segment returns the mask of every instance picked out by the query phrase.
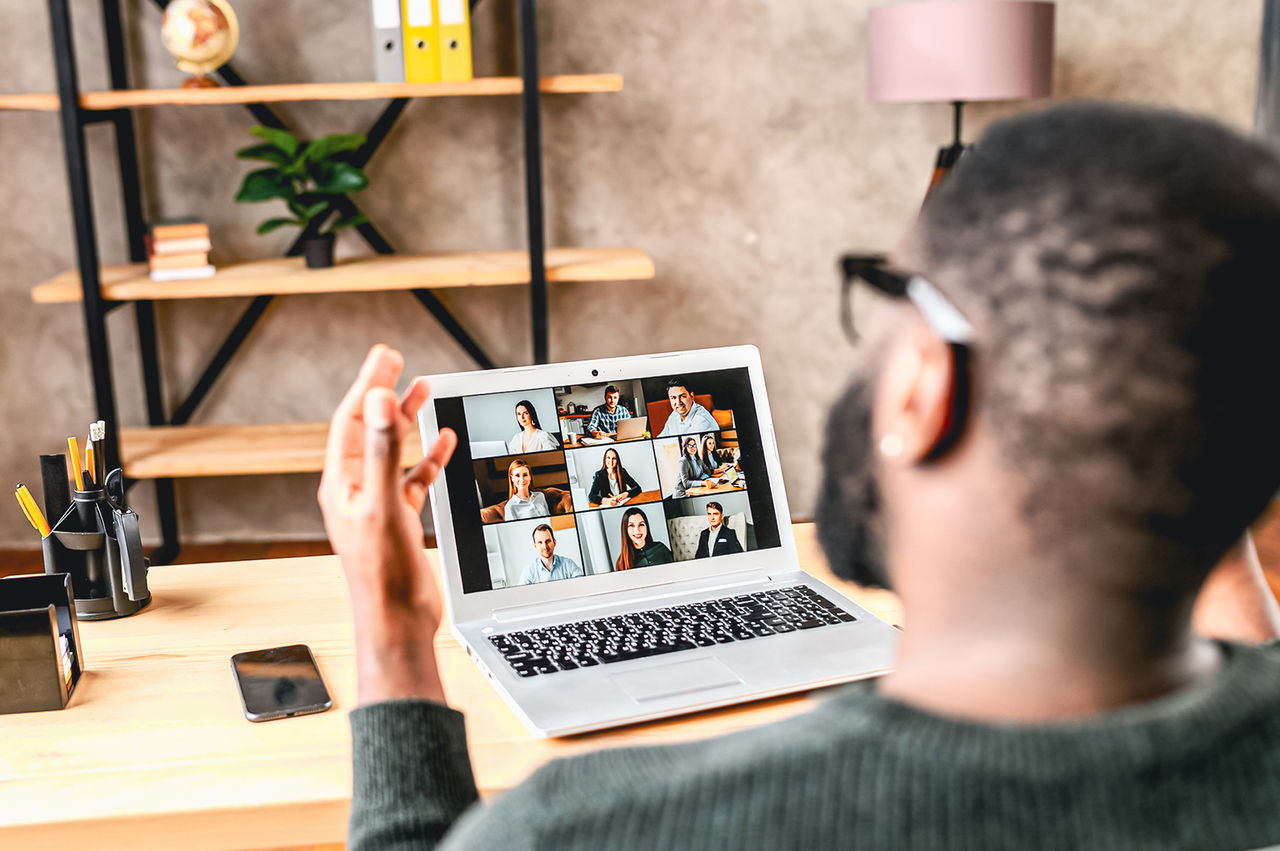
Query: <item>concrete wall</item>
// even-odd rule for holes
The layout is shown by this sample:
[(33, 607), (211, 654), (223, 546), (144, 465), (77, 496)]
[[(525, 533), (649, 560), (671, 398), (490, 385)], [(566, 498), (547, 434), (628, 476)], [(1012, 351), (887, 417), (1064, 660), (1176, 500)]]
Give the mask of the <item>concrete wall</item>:
[[(752, 341), (762, 349), (791, 503), (798, 518), (811, 514), (824, 412), (855, 356), (837, 327), (834, 259), (842, 249), (890, 247), (918, 208), (936, 148), (950, 133), (946, 105), (876, 105), (864, 97), (864, 29), (869, 0), (541, 0), (540, 51), (546, 73), (618, 71), (627, 79), (623, 93), (545, 99), (546, 203), (551, 244), (640, 245), (655, 259), (659, 276), (652, 283), (561, 286), (551, 297), (551, 357), (570, 359)], [(37, 453), (56, 450), (95, 417), (79, 305), (34, 306), (28, 297), (32, 285), (74, 265), (73, 240), (57, 118), (49, 113), (0, 113), (0, 424), (0, 482), (38, 481)], [(1252, 110), (1261, 4), (1204, 0), (1062, 0), (1058, 4), (1057, 94), (1170, 104), (1248, 127)], [(412, 103), (370, 168), (372, 186), (359, 201), (398, 250), (419, 252), (521, 247), (524, 236), (519, 101), (511, 97), (426, 100)], [(406, 293), (284, 298), (275, 303), (195, 419), (204, 424), (326, 420), (370, 344), (381, 340), (403, 349), (413, 373), (470, 369), (470, 361)], [(269, 205), (237, 206), (231, 199), (247, 166), (233, 157), (254, 121), (241, 107), (165, 108), (137, 112), (146, 209), (150, 216), (200, 215), (211, 224), (217, 262), (278, 255), (290, 234), (254, 235)], [(244, 34), (234, 63), (253, 82), (364, 80), (371, 76), (367, 1), (233, 0)], [(190, 540), (322, 537), (313, 475), (189, 480), (178, 484), (183, 536)], [(166, 398), (176, 405), (247, 303), (238, 300), (160, 303), (158, 312)], [(39, 4), (0, 3), (0, 79), (6, 92), (51, 91), (54, 86), (47, 20)], [(526, 363), (530, 356), (526, 302), (520, 289), (443, 294), (442, 298), (501, 364)], [(151, 0), (125, 0), (135, 87), (170, 87), (181, 79), (158, 40), (159, 15)], [(89, 131), (102, 254), (107, 263), (126, 259), (107, 127)], [(145, 423), (131, 312), (121, 309), (109, 319), (120, 410), (125, 425)], [(474, 23), (477, 74), (510, 73), (514, 67), (509, 4), (483, 0)], [(283, 104), (278, 111), (305, 134), (364, 130), (381, 108), (381, 103)], [(84, 89), (106, 87), (97, 3), (72, 0)], [(0, 548), (36, 542), (15, 506), (0, 511)], [(971, 106), (965, 130), (971, 139), (988, 120), (1035, 104)], [(706, 327), (668, 309), (678, 303), (715, 304), (725, 320)], [(154, 532), (149, 484), (137, 490), (145, 528)], [(364, 251), (357, 240), (343, 239), (340, 253)], [(583, 327), (615, 329), (607, 336), (577, 332)]]

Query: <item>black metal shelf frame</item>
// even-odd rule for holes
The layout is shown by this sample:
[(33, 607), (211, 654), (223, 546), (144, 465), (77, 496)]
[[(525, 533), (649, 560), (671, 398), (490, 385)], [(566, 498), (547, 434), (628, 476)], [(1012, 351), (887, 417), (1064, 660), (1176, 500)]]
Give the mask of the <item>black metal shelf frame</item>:
[[(135, 128), (131, 108), (89, 112), (82, 107), (68, 0), (48, 0), (59, 98), (59, 113), (74, 224), (77, 262), (83, 294), (83, 310), (97, 416), (107, 423), (107, 468), (120, 466), (119, 431), (106, 318), (108, 313), (128, 302), (104, 300), (101, 289), (99, 256), (84, 127), (110, 121), (114, 130), (130, 260), (145, 262), (144, 227)], [(542, 183), (541, 111), (537, 49), (536, 0), (514, 0), (518, 22), (517, 34), (521, 75), (527, 233), (531, 278), (529, 288), (533, 362), (545, 364), (548, 354), (548, 323)], [(274, 295), (257, 296), (234, 326), (183, 402), (166, 416), (161, 380), (153, 300), (138, 300), (134, 304), (149, 426), (186, 425), (273, 300)], [(111, 90), (129, 90), (125, 46), (119, 0), (101, 0)], [(412, 289), (413, 295), (481, 368), (494, 368), (493, 360), (430, 289)], [(154, 479), (162, 545), (150, 555), (154, 563), (169, 563), (180, 549), (173, 478)], [(391, 99), (367, 133), (367, 141), (355, 157), (361, 166), (368, 163), (405, 109), (408, 98)], [(371, 222), (356, 227), (361, 236), (379, 254), (392, 254), (395, 250)], [(259, 123), (281, 129), (290, 128), (267, 104), (245, 104)], [(246, 82), (228, 62), (215, 72), (227, 86), (245, 86)], [(325, 224), (314, 220), (297, 238), (287, 252), (290, 257), (300, 253), (302, 243)], [(343, 215), (357, 211), (349, 197), (344, 203)], [(162, 11), (167, 0), (153, 0)]]

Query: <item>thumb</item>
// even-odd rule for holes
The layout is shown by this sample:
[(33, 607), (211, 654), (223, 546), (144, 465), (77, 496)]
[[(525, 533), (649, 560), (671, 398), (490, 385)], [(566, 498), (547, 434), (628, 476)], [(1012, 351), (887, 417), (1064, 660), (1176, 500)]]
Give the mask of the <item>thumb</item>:
[(373, 387), (365, 394), (363, 405), (363, 416), (365, 428), (364, 492), (373, 507), (385, 509), (388, 502), (397, 498), (398, 494), (400, 450), (401, 439), (396, 424), (397, 398), (389, 388)]

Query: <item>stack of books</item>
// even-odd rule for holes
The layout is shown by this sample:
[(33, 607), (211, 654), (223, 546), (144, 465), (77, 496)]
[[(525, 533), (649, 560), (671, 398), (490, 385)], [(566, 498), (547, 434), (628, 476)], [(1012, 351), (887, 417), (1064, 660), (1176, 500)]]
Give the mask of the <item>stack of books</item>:
[(212, 276), (215, 270), (208, 258), (211, 245), (207, 223), (195, 221), (152, 223), (146, 237), (150, 278), (156, 281), (185, 280)]

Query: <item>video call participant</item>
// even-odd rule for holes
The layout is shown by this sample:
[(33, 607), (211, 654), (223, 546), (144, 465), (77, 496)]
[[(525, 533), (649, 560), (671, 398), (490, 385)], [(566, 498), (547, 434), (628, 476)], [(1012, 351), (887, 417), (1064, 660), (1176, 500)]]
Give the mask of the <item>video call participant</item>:
[(625, 470), (621, 464), (619, 455), (616, 449), (610, 448), (605, 452), (601, 467), (594, 475), (588, 498), (591, 504), (610, 507), (621, 505), (639, 494), (642, 488)]
[(532, 478), (531, 470), (523, 459), (514, 459), (508, 469), (509, 496), (504, 509), (504, 520), (522, 519), (549, 516), (550, 512), (545, 495), (540, 492), (531, 492)]
[(708, 434), (702, 440), (699, 453), (699, 458), (706, 476), (714, 476), (722, 473), (737, 462), (738, 449), (725, 449), (721, 450), (716, 448), (716, 438), (714, 434)]
[(616, 422), (623, 419), (630, 419), (632, 415), (629, 409), (619, 403), (620, 393), (614, 385), (607, 385), (604, 392), (604, 404), (594, 407), (587, 429), (594, 439), (601, 439), (616, 434)]
[(734, 530), (728, 527), (723, 521), (723, 509), (720, 503), (712, 501), (707, 503), (706, 510), (709, 528), (701, 532), (700, 538), (695, 558), (741, 553), (743, 549)]
[(685, 497), (689, 488), (705, 485), (712, 483), (713, 474), (709, 473), (705, 470), (699, 451), (698, 441), (694, 436), (688, 436), (682, 442), (682, 451), (679, 465), (677, 482), (673, 490), (672, 496), (678, 498)]
[(651, 540), (645, 514), (640, 508), (632, 507), (625, 512), (621, 520), (622, 551), (615, 563), (616, 570), (620, 571), (662, 564), (672, 563), (674, 559), (671, 551), (663, 542)]
[(524, 571), (520, 584), (527, 585), (585, 576), (582, 567), (570, 558), (554, 554), (557, 544), (553, 529), (547, 523), (536, 526), (532, 534), (533, 545), (537, 555)]
[(676, 378), (668, 382), (668, 397), (674, 415), (667, 418), (659, 437), (663, 437), (717, 431), (719, 427), (708, 410), (696, 401), (682, 379)]
[(515, 407), (515, 415), (520, 428), (508, 443), (508, 451), (512, 453), (525, 453), (541, 451), (552, 451), (560, 448), (555, 439), (541, 428), (536, 411), (531, 402), (522, 399)]

